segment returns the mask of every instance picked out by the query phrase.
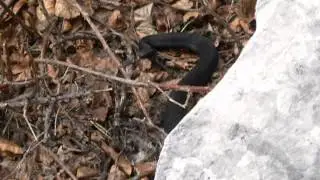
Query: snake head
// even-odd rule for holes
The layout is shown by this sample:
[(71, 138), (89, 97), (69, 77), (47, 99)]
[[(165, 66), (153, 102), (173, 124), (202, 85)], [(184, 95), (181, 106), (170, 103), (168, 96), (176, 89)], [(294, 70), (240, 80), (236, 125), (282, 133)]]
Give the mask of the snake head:
[(139, 48), (138, 53), (139, 57), (144, 58), (151, 57), (155, 55), (156, 55), (156, 50), (154, 49), (148, 44), (144, 42), (140, 41), (138, 47), (139, 45)]

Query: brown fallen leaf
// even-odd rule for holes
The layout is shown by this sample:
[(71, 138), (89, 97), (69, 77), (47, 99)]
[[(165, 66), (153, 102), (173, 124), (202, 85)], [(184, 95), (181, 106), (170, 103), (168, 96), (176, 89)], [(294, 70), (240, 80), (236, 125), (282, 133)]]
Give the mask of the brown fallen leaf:
[(152, 22), (151, 14), (153, 7), (154, 4), (152, 3), (149, 4), (135, 10), (134, 13), (134, 20), (138, 25), (136, 28), (137, 35), (141, 38), (142, 38), (147, 35), (155, 34), (156, 32), (153, 27)]
[(80, 166), (82, 167), (77, 168), (76, 175), (77, 178), (85, 179), (96, 176), (99, 174), (99, 170), (97, 169), (90, 168), (85, 166)]
[(135, 10), (134, 13), (134, 19), (135, 23), (141, 22), (141, 21), (145, 22), (149, 20), (151, 15), (152, 9), (154, 4), (152, 3), (149, 4), (144, 6), (142, 6), (142, 7)]
[(27, 2), (27, 0), (20, 0), (14, 4), (13, 9), (12, 8), (13, 13), (17, 14), (20, 10)]
[(45, 150), (42, 148), (38, 148), (37, 151), (38, 151), (37, 156), (37, 161), (42, 163), (44, 165), (48, 166), (52, 165), (53, 161), (54, 163), (54, 158), (53, 160), (52, 156), (50, 156), (49, 152)]
[(151, 13), (152, 19), (155, 23), (155, 24), (157, 31), (162, 32), (166, 32), (173, 27), (174, 27), (183, 21), (183, 13), (173, 8), (168, 6), (156, 5), (152, 10), (152, 15)]
[(237, 16), (230, 24), (229, 22), (229, 27), (235, 32), (240, 32), (241, 30), (240, 20)]
[(112, 165), (109, 172), (107, 180), (125, 180), (127, 179), (125, 174), (115, 165)]
[(136, 70), (140, 71), (144, 71), (143, 72), (152, 68), (152, 62), (149, 60), (147, 59), (145, 59), (138, 62), (138, 68), (137, 66), (138, 69)]
[(169, 75), (169, 73), (165, 71), (160, 71), (162, 72), (157, 73), (154, 78), (154, 81), (158, 82), (163, 81), (167, 79), (168, 79)]
[(41, 32), (41, 31), (45, 30), (45, 29), (48, 25), (49, 23), (46, 18), (46, 17), (40, 7), (39, 5), (36, 9), (36, 29)]
[(14, 75), (15, 81), (23, 81), (27, 80), (31, 78), (31, 63), (33, 58), (29, 54), (25, 54), (22, 52), (15, 51), (9, 56), (10, 62), (10, 64), (12, 75)]
[(114, 61), (110, 60), (108, 56), (104, 57), (98, 57), (91, 49), (90, 44), (89, 46), (87, 42), (87, 46), (83, 47), (78, 47), (77, 53), (72, 57), (71, 58), (67, 58), (67, 61), (72, 62), (70, 63), (75, 64), (82, 67), (89, 68), (99, 71), (103, 72), (107, 71), (114, 74), (118, 72), (118, 66)]
[(55, 8), (56, 0), (43, 0), (44, 6), (46, 9), (49, 15), (51, 15), (51, 16), (55, 14)]
[(127, 175), (131, 175), (133, 170), (133, 166), (132, 168), (130, 161), (123, 156), (118, 153), (111, 147), (106, 144), (107, 143), (102, 142), (101, 147), (105, 152), (106, 153), (116, 162), (116, 165), (120, 167), (123, 172)]
[(199, 16), (199, 12), (194, 11), (190, 11), (190, 12), (185, 13), (183, 17), (183, 21), (184, 23), (188, 21), (193, 18), (197, 18)]
[(0, 155), (8, 156), (11, 155), (22, 155), (23, 153), (23, 149), (18, 145), (11, 141), (1, 138), (0, 139)]
[(222, 4), (221, 0), (207, 0), (206, 2), (208, 3), (205, 4), (208, 8), (209, 9), (213, 11), (214, 11)]
[(155, 30), (153, 25), (150, 23), (152, 22), (146, 21), (141, 23), (136, 27), (137, 34), (139, 38), (142, 38), (148, 35), (151, 35), (156, 33), (156, 30)]
[(240, 20), (239, 22), (241, 27), (245, 32), (249, 34), (253, 34), (254, 32), (255, 31), (251, 30), (249, 22), (250, 23), (254, 18), (255, 20), (255, 10), (256, 0), (241, 0), (239, 3), (238, 8), (236, 11)]
[(58, 74), (58, 70), (55, 70), (55, 69), (52, 65), (48, 64), (47, 67), (48, 71), (47, 69), (48, 73), (48, 76), (52, 78), (52, 79), (56, 79)]
[(35, 19), (33, 17), (30, 13), (26, 11), (22, 11), (21, 13), (25, 24), (26, 25), (30, 27), (33, 27), (35, 23)]
[(256, 0), (242, 0), (240, 1), (239, 2), (239, 10), (238, 8), (237, 13), (240, 18), (244, 18), (251, 19), (255, 16), (255, 12)]
[(108, 114), (108, 107), (102, 106), (103, 107), (99, 107), (93, 110), (93, 114), (94, 118), (95, 118), (99, 121), (105, 121), (106, 118)]
[(72, 25), (70, 21), (71, 20), (65, 19), (63, 20), (62, 31), (63, 33), (68, 32), (72, 29), (73, 26)]
[(149, 162), (139, 163), (134, 166), (135, 170), (139, 176), (140, 177), (142, 177), (154, 174), (156, 169), (157, 162), (155, 161), (151, 162)]
[(192, 8), (193, 6), (193, 2), (189, 0), (178, 0), (177, 2), (172, 5), (172, 7), (174, 7), (180, 9), (188, 10)]
[(104, 140), (106, 138), (104, 136), (100, 131), (96, 130), (94, 131), (90, 134), (90, 138), (92, 141), (99, 142)]
[(68, 19), (71, 19), (79, 16), (80, 14), (79, 10), (74, 6), (73, 6), (69, 0), (56, 0), (55, 9), (55, 14), (56, 16)]
[(122, 29), (120, 28), (125, 27), (125, 25), (122, 14), (121, 13), (119, 10), (114, 10), (108, 20), (108, 24), (111, 28), (118, 29)]

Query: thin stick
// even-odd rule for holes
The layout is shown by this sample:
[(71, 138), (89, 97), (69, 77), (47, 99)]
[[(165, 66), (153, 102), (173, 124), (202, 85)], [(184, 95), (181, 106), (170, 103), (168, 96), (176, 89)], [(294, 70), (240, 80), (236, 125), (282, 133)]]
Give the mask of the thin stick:
[(44, 142), (46, 142), (48, 140), (49, 136), (50, 121), (50, 117), (53, 111), (54, 105), (55, 105), (55, 101), (51, 101), (48, 107), (47, 108), (44, 120)]
[[(101, 92), (100, 90), (97, 92), (93, 91), (89, 91), (77, 93), (70, 93), (59, 96), (53, 97), (39, 97), (33, 98), (28, 100), (28, 104), (48, 104), (51, 102), (64, 100), (69, 99), (77, 98), (89, 95), (93, 93), (97, 93)], [(27, 109), (26, 104), (25, 106), (26, 102), (24, 101), (19, 101), (21, 100), (20, 98), (16, 101), (0, 102), (0, 109), (8, 107), (14, 108), (15, 107), (20, 107), (24, 106), (25, 110)], [(27, 121), (27, 115), (25, 118), (26, 118)], [(25, 115), (26, 111), (24, 114)], [(109, 88), (108, 90), (110, 90)]]
[(25, 104), (23, 108), (23, 116), (32, 134), (36, 142), (37, 140), (38, 142), (38, 139), (31, 125), (31, 124), (28, 119), (27, 113), (28, 101), (26, 100), (24, 104)]
[[(42, 59), (35, 59), (34, 62), (41, 63), (63, 66), (90, 74), (104, 78), (105, 78), (110, 81), (114, 81), (128, 85), (139, 87), (151, 87), (149, 83), (148, 82), (134, 81), (136, 80), (127, 79), (103, 73), (86, 68), (81, 67), (76, 65), (60, 61), (46, 59), (40, 60)], [(153, 83), (153, 85), (157, 85), (161, 88), (168, 89), (177, 90), (189, 92), (199, 92), (199, 93), (203, 92), (208, 93), (211, 89), (211, 88), (207, 86), (197, 86), (179, 85), (161, 84)]]
[(96, 71), (86, 68), (81, 67), (76, 65), (67, 63), (65, 62), (54, 60), (42, 59), (44, 60), (39, 59), (35, 59), (35, 62), (42, 63), (57, 65), (68, 67), (72, 69), (73, 69), (85, 72), (89, 74), (95, 75), (100, 77), (107, 78), (105, 79), (116, 81), (125, 84), (135, 86), (142, 86), (147, 87), (148, 85), (147, 83), (139, 82), (133, 80), (121, 78), (116, 76), (110, 75)]

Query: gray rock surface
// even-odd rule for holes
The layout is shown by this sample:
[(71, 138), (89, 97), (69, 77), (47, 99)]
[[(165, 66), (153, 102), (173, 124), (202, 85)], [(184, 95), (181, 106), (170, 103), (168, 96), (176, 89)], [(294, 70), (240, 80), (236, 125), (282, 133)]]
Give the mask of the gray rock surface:
[(255, 34), (246, 46), (238, 60), (228, 72), (223, 79), (207, 96), (203, 98), (172, 132), (167, 138), (159, 160), (156, 175), (157, 180), (203, 179), (232, 180), (310, 180), (320, 180), (320, 40), (320, 1), (290, 0), (258, 0), (256, 8), (257, 24), (257, 30)]

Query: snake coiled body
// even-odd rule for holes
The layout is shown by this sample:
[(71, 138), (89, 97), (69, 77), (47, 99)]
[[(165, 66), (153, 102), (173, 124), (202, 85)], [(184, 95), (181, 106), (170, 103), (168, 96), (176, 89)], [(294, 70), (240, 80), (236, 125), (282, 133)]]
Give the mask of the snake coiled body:
[[(168, 33), (166, 34), (160, 34), (147, 36), (141, 39), (139, 43), (139, 51), (140, 57), (144, 58), (148, 58), (156, 54), (157, 51), (172, 49), (184, 49), (189, 50), (198, 55), (199, 59), (195, 67), (182, 78), (178, 84), (181, 85), (204, 86), (211, 80), (212, 74), (216, 71), (218, 64), (219, 57), (217, 49), (214, 46), (211, 40), (200, 35), (188, 33)], [(161, 113), (160, 118), (161, 126), (167, 133), (171, 131), (181, 120), (187, 113), (187, 110), (176, 104), (170, 101), (168, 101), (166, 105), (165, 110)], [(187, 96), (187, 92), (179, 91), (172, 91), (169, 96), (176, 101), (182, 104), (186, 101)]]

